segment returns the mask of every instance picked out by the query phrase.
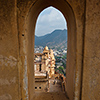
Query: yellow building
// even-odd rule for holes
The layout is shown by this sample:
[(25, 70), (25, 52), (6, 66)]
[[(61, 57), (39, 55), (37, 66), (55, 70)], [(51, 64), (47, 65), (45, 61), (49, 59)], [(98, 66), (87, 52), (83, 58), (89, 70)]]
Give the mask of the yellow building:
[(54, 74), (55, 72), (54, 68), (55, 66), (55, 59), (54, 54), (52, 49), (49, 50), (47, 46), (46, 46), (43, 51), (43, 53), (35, 53), (35, 57), (34, 62), (35, 72), (38, 71), (42, 73), (43, 73), (47, 72), (49, 76), (50, 79)]
[(54, 54), (52, 49), (49, 50), (47, 46), (46, 46), (43, 51), (43, 53), (35, 53), (34, 65), (35, 73), (35, 90), (38, 91), (49, 91), (49, 77), (50, 79), (53, 75), (54, 77), (55, 71), (54, 69), (55, 65), (55, 59)]

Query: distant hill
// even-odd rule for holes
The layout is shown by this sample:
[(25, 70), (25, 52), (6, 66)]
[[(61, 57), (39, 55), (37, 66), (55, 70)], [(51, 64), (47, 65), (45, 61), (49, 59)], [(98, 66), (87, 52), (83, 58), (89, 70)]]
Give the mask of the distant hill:
[(43, 36), (35, 36), (35, 45), (37, 46), (41, 46), (45, 47), (46, 45), (50, 48), (63, 48), (67, 47), (67, 30), (65, 29), (63, 30), (54, 30), (53, 32)]

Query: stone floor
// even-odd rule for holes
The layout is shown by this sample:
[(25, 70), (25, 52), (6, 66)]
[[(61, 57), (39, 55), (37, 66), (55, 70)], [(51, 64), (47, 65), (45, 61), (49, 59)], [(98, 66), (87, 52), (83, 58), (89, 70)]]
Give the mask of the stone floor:
[(56, 80), (56, 84), (53, 84), (53, 81), (55, 80), (51, 79), (50, 82), (50, 87), (49, 92), (37, 92), (36, 91), (35, 96), (33, 100), (68, 100), (65, 95), (63, 91), (62, 90), (61, 85), (59, 80)]

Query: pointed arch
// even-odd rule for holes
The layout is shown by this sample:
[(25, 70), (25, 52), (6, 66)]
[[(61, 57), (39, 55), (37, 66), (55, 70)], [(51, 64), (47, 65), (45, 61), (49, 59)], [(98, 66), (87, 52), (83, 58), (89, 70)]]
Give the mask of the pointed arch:
[[(33, 98), (34, 90), (32, 87), (34, 87), (34, 78), (33, 73), (34, 75), (33, 68), (33, 56), (32, 56), (34, 53), (34, 45), (35, 33), (35, 29), (36, 21), (41, 11), (42, 11), (48, 7), (52, 6), (53, 7), (59, 10), (64, 16), (67, 22), (68, 34), (68, 45), (66, 44), (68, 47), (67, 58), (66, 77), (66, 93), (70, 100), (73, 100), (75, 98), (75, 94), (76, 90), (75, 89), (76, 85), (75, 85), (77, 80), (76, 79), (75, 77), (77, 73), (80, 73), (79, 76), (80, 79), (81, 77), (80, 72), (77, 72), (76, 74), (76, 66), (77, 56), (76, 58), (77, 51), (76, 53), (77, 45), (77, 41), (76, 22), (74, 12), (72, 8), (68, 3), (67, 1), (63, 0), (36, 0), (30, 7), (27, 13), (25, 18), (24, 33), (25, 35), (21, 42), (22, 45), (25, 46), (25, 50), (21, 52), (27, 51), (26, 52), (25, 54), (27, 57), (27, 63), (28, 73), (27, 71), (28, 77), (28, 91), (30, 100)], [(80, 94), (80, 85), (77, 90), (78, 96), (77, 98), (79, 98)], [(22, 92), (23, 98), (26, 92)], [(80, 81), (76, 83), (79, 84), (80, 84)], [(23, 88), (22, 91), (24, 91)], [(25, 43), (22, 42), (24, 41)], [(23, 83), (24, 85), (24, 82)]]

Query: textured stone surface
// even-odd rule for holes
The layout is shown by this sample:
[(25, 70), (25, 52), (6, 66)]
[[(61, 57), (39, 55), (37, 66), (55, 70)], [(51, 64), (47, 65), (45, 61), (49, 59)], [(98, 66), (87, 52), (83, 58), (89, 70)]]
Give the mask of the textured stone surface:
[[(34, 38), (35, 26), (36, 20), (40, 12), (47, 7), (51, 6), (51, 5), (55, 7), (61, 11), (64, 15), (68, 23), (68, 55), (67, 72), (66, 91), (70, 100), (80, 100), (81, 97), (82, 99), (83, 100), (99, 100), (100, 98), (100, 83), (99, 79), (100, 75), (100, 67), (99, 69), (100, 63), (100, 9), (100, 1), (98, 0), (0, 0), (0, 100), (30, 100), (32, 99), (34, 94), (34, 89), (31, 87), (34, 87), (33, 56)], [(81, 90), (82, 88), (82, 93), (81, 94)], [(81, 86), (82, 83), (82, 87)]]
[(16, 13), (17, 15), (16, 8), (16, 4), (15, 0), (0, 0), (0, 100), (19, 100), (20, 96), (19, 86), (18, 63), (18, 41), (17, 24), (17, 18)]
[(87, 7), (86, 5), (86, 23), (85, 40), (84, 57), (84, 64), (83, 77), (83, 81), (82, 96), (82, 100), (99, 100), (100, 98), (100, 1), (98, 0), (92, 0), (91, 2), (88, 0), (86, 2)]

